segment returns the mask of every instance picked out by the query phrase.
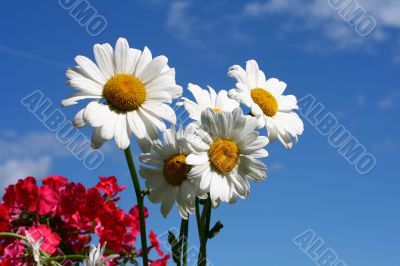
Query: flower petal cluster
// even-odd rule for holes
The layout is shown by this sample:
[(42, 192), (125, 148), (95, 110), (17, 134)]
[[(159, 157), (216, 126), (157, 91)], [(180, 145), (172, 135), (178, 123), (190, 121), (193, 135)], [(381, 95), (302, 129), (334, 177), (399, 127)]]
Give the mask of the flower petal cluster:
[[(0, 232), (8, 232), (15, 233), (27, 237), (27, 242), (10, 238), (0, 238), (0, 265), (36, 266), (50, 256), (57, 256), (65, 254), (89, 254), (89, 259), (85, 265), (104, 265), (107, 261), (107, 266), (114, 265), (121, 259), (127, 258), (133, 260), (141, 255), (141, 251), (136, 249), (135, 245), (137, 236), (140, 230), (139, 216), (136, 205), (127, 213), (117, 205), (119, 200), (118, 194), (126, 187), (118, 184), (117, 180), (114, 176), (106, 177), (101, 177), (99, 182), (95, 187), (87, 188), (81, 183), (70, 182), (67, 178), (60, 176), (50, 176), (42, 179), (42, 184), (38, 185), (35, 177), (29, 177), (20, 180), (15, 184), (8, 186), (0, 204)], [(153, 230), (149, 236), (157, 253), (167, 262), (169, 257), (163, 253), (156, 241), (157, 238)], [(101, 255), (89, 246), (93, 237), (99, 238)], [(108, 254), (103, 257), (105, 243), (107, 243), (107, 249), (113, 251), (115, 255)], [(93, 258), (100, 258), (100, 260), (92, 260)]]

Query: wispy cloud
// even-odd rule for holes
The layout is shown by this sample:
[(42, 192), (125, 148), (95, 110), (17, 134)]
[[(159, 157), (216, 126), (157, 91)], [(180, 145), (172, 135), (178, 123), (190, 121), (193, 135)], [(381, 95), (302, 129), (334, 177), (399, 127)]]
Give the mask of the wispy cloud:
[(56, 157), (65, 156), (69, 155), (69, 153), (63, 145), (59, 143), (55, 136), (50, 133), (36, 132), (32, 132), (24, 134), (19, 134), (16, 132), (11, 130), (8, 130), (0, 132), (0, 162), (6, 160), (10, 158), (34, 158), (40, 156), (44, 154), (48, 154)]
[(61, 67), (65, 69), (66, 65), (56, 61), (44, 58), (44, 57), (34, 54), (19, 50), (6, 46), (0, 44), (0, 53), (1, 53), (17, 57), (22, 59), (36, 62), (55, 67)]
[(397, 145), (393, 139), (389, 138), (386, 138), (382, 140), (378, 142), (377, 142), (373, 145), (373, 149), (378, 152), (386, 154), (390, 153), (396, 150), (397, 146)]
[(18, 179), (23, 178), (28, 176), (41, 177), (45, 176), (49, 171), (51, 167), (51, 158), (44, 156), (46, 157), (42, 157), (35, 159), (11, 159), (7, 160), (4, 164), (0, 164), (0, 187), (1, 189), (0, 194), (3, 193), (3, 189), (9, 185), (15, 183)]
[(0, 195), (3, 191), (4, 187), (9, 184), (14, 183), (20, 178), (28, 176), (42, 177), (49, 173), (53, 158), (68, 156), (69, 154), (63, 145), (59, 143), (53, 134), (44, 132), (33, 132), (24, 134), (20, 134), (13, 130), (8, 129), (0, 131)]
[(395, 90), (397, 91), (392, 91), (383, 98), (379, 100), (377, 104), (380, 109), (393, 109), (397, 108), (400, 101), (400, 90)]
[[(375, 16), (378, 21), (377, 28), (368, 37), (364, 37), (357, 35), (354, 29), (340, 16), (339, 12), (330, 6), (328, 0), (314, 0), (310, 1), (300, 0), (271, 0), (267, 1), (261, 1), (251, 2), (245, 5), (243, 15), (251, 19), (263, 19), (272, 16), (286, 16), (286, 19), (281, 24), (281, 34), (288, 34), (303, 32), (305, 33), (303, 37), (307, 39), (307, 33), (309, 34), (309, 38), (304, 46), (305, 50), (320, 50), (327, 51), (329, 47), (342, 50), (363, 47), (369, 50), (374, 43), (384, 42), (387, 38), (386, 28), (397, 25), (396, 19), (388, 20), (385, 16), (385, 20), (382, 20), (383, 14), (388, 12), (383, 0), (376, 4), (379, 1), (359, 0), (358, 2), (361, 8), (365, 9), (368, 14)], [(400, 2), (397, 1), (387, 0), (388, 4), (396, 8), (400, 8)], [(318, 33), (318, 39), (314, 36)]]
[(220, 11), (225, 1), (208, 3), (207, 5), (200, 5), (194, 1), (182, 0), (174, 0), (169, 2), (165, 25), (169, 32), (178, 39), (182, 41), (198, 47), (211, 50), (211, 47), (226, 41), (234, 41), (240, 43), (247, 42), (251, 39), (246, 34), (246, 33), (240, 30), (237, 24), (240, 22), (240, 18), (233, 14), (227, 13), (221, 14)]

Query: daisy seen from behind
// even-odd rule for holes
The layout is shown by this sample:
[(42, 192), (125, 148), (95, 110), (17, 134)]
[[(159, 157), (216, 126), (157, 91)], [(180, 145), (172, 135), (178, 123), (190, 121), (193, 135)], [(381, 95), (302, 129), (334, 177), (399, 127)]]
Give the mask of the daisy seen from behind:
[(265, 74), (260, 70), (256, 60), (249, 60), (246, 64), (246, 70), (237, 64), (229, 68), (228, 76), (237, 79), (236, 88), (229, 91), (229, 96), (250, 108), (251, 114), (257, 118), (259, 128), (266, 127), (271, 143), (277, 139), (287, 148), (292, 148), (293, 144), (292, 138), (297, 142), (298, 136), (302, 134), (304, 129), (303, 123), (299, 116), (293, 111), (298, 109), (296, 96), (290, 95), (282, 95), (286, 88), (287, 84), (275, 78), (266, 79)]
[(64, 107), (76, 104), (81, 100), (88, 99), (92, 100), (87, 106), (78, 112), (73, 121), (74, 126), (81, 127), (89, 125), (95, 128), (92, 138), (92, 144), (94, 148), (99, 148), (104, 142), (114, 138), (118, 148), (125, 149), (129, 146), (132, 133), (140, 140), (157, 138), (159, 130), (166, 130), (164, 120), (175, 123), (176, 119), (175, 113), (169, 105), (173, 99), (180, 97), (183, 89), (175, 83), (175, 70), (167, 65), (168, 59), (164, 56), (152, 57), (150, 50), (146, 47), (141, 51), (130, 47), (126, 39), (119, 38), (114, 49), (108, 44), (96, 44), (94, 48), (95, 62), (84, 56), (77, 56), (75, 60), (78, 66), (68, 69), (66, 75), (68, 79), (67, 84), (79, 91), (61, 102)]
[(198, 188), (198, 194), (209, 193), (211, 201), (214, 207), (221, 202), (227, 202), (234, 203), (238, 197), (244, 198), (248, 195), (250, 187), (249, 180), (260, 182), (266, 178), (266, 165), (258, 159), (268, 156), (267, 152), (264, 148), (268, 143), (268, 137), (260, 136), (256, 130), (257, 124), (257, 120), (250, 116), (244, 116), (240, 108), (236, 108), (231, 112), (214, 112), (211, 108), (203, 111), (201, 117), (201, 123), (198, 128), (192, 127), (193, 129), (186, 139), (188, 148), (191, 150), (191, 154), (186, 158), (186, 163), (192, 166), (187, 178), (195, 180), (199, 183)]
[(115, 254), (104, 257), (104, 253), (106, 246), (106, 241), (102, 247), (99, 242), (97, 247), (93, 245), (91, 245), (91, 246), (88, 257), (83, 261), (83, 265), (86, 266), (103, 266), (108, 262), (114, 259), (119, 257), (119, 255)]
[(194, 212), (196, 189), (196, 184), (186, 177), (191, 169), (190, 165), (186, 164), (186, 159), (190, 151), (182, 143), (188, 130), (183, 131), (182, 127), (176, 132), (174, 125), (163, 132), (163, 140), (157, 140), (153, 145), (150, 152), (141, 155), (140, 160), (147, 165), (141, 167), (140, 171), (140, 175), (146, 179), (146, 185), (151, 188), (149, 199), (154, 203), (161, 203), (161, 211), (164, 217), (167, 216), (175, 202), (178, 208), (180, 214), (183, 219), (187, 219), (189, 214)]
[(210, 107), (213, 111), (218, 112), (222, 111), (225, 112), (230, 112), (239, 106), (238, 102), (234, 100), (229, 98), (226, 90), (219, 90), (218, 95), (212, 87), (208, 86), (208, 91), (203, 89), (200, 86), (190, 83), (189, 82), (188, 89), (194, 97), (195, 101), (193, 101), (185, 97), (181, 97), (182, 101), (177, 103), (178, 106), (184, 106), (189, 115), (190, 118), (196, 121), (200, 121), (201, 117), (201, 112)]

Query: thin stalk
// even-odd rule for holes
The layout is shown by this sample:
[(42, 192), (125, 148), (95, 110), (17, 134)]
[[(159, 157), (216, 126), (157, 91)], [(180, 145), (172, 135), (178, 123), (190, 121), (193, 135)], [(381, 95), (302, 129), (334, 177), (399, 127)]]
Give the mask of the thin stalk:
[(188, 237), (189, 221), (189, 217), (188, 215), (188, 219), (185, 225), (184, 237), (183, 241), (183, 266), (187, 266), (187, 258), (188, 242)]
[(202, 266), (204, 261), (205, 261), (204, 252), (204, 236), (205, 238), (204, 231), (204, 224), (202, 221), (200, 214), (200, 210), (199, 199), (196, 197), (195, 201), (196, 217), (199, 235), (200, 249), (198, 257), (198, 261), (197, 265), (200, 266)]
[(82, 255), (61, 255), (63, 256), (58, 256), (50, 257), (45, 261), (49, 262), (54, 261), (67, 260), (65, 259), (74, 260), (82, 260), (86, 259), (86, 256)]
[(141, 240), (142, 250), (142, 254), (143, 266), (148, 266), (148, 258), (147, 237), (145, 225), (144, 208), (144, 207), (142, 191), (140, 185), (135, 166), (130, 147), (128, 147), (125, 151), (125, 155), (131, 176), (135, 191), (136, 195), (137, 203), (139, 211), (140, 228)]
[[(205, 239), (206, 244), (208, 240), (209, 228), (210, 230), (211, 213), (212, 209), (211, 202), (210, 198), (208, 198), (206, 203), (205, 206), (206, 211), (205, 226), (205, 234), (206, 236)], [(206, 245), (205, 246), (206, 248)]]
[(181, 219), (181, 223), (179, 236), (178, 247), (177, 254), (173, 254), (173, 256), (177, 256), (175, 258), (177, 261), (177, 266), (180, 266), (181, 264), (181, 260), (182, 248), (184, 235), (185, 229), (186, 220), (185, 219)]
[(15, 238), (21, 240), (25, 240), (25, 241), (27, 240), (24, 236), (17, 234), (9, 232), (0, 232), (0, 237)]

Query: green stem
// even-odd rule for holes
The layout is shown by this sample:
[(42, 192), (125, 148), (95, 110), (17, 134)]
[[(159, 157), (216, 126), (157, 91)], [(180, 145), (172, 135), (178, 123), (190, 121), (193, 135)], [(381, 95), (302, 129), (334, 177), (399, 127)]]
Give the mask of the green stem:
[(21, 240), (27, 241), (27, 240), (24, 236), (17, 234), (9, 232), (0, 232), (0, 237), (15, 238)]
[(196, 218), (198, 230), (199, 236), (200, 243), (203, 237), (203, 229), (204, 229), (201, 217), (200, 216), (200, 211), (199, 200), (196, 196), (195, 203)]
[[(210, 226), (211, 217), (211, 213), (212, 209), (211, 202), (210, 198), (208, 198), (205, 205), (206, 212), (205, 225), (205, 236), (206, 234), (205, 241), (207, 245)], [(206, 247), (206, 245), (205, 244), (205, 249)]]
[(188, 220), (186, 220), (185, 227), (184, 235), (183, 242), (184, 240), (183, 247), (183, 266), (187, 266), (187, 258), (188, 242), (188, 235), (189, 221), (189, 217), (188, 215)]
[(185, 224), (186, 220), (185, 219), (181, 219), (181, 223), (179, 236), (178, 247), (177, 254), (173, 254), (174, 258), (177, 262), (177, 266), (180, 266), (181, 264), (181, 259), (182, 249), (183, 239), (185, 228)]
[(82, 260), (86, 259), (86, 256), (82, 255), (64, 255), (60, 256), (50, 257), (45, 261), (49, 262), (53, 261), (68, 260), (66, 259), (73, 260)]
[[(204, 230), (204, 222), (201, 217), (200, 215), (200, 211), (199, 200), (196, 196), (195, 203), (196, 213), (196, 217), (199, 234), (200, 249), (198, 258), (198, 262), (197, 264), (198, 266), (202, 266), (205, 265), (206, 260), (205, 247), (205, 238), (206, 236)], [(204, 209), (203, 207), (203, 211), (204, 213)]]
[(147, 238), (145, 224), (144, 209), (144, 205), (143, 201), (144, 201), (141, 189), (134, 162), (130, 148), (129, 146), (125, 151), (125, 155), (133, 183), (136, 195), (138, 208), (139, 209), (140, 231), (141, 236), (142, 254), (143, 266), (148, 266), (148, 257)]

